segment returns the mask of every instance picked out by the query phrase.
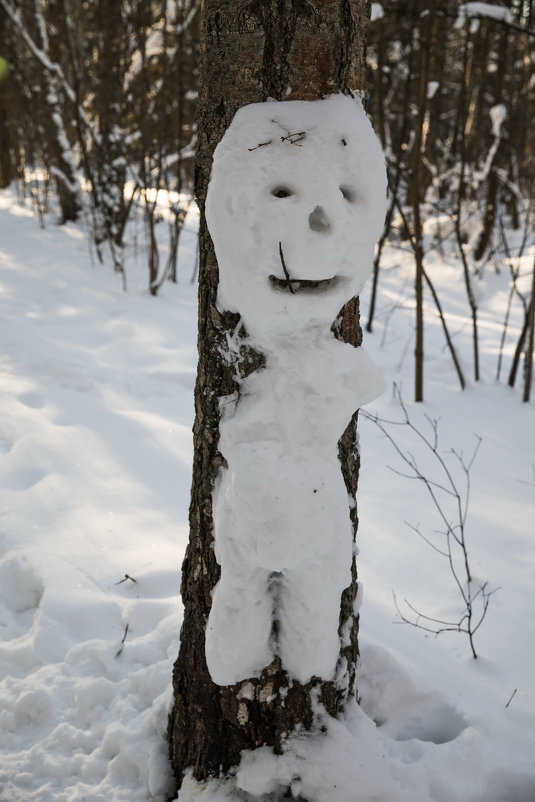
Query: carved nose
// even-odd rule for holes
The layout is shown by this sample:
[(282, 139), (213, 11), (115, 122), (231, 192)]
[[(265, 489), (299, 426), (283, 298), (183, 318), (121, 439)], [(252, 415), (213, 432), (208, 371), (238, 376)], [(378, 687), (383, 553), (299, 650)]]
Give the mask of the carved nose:
[(309, 226), (312, 231), (321, 232), (327, 232), (331, 226), (328, 218), (324, 210), (321, 206), (316, 206), (312, 213), (309, 216)]

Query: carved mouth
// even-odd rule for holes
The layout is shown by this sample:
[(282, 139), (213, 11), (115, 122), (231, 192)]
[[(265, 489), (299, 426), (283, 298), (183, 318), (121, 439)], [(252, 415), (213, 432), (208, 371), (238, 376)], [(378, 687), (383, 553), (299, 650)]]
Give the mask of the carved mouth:
[(269, 275), (269, 281), (272, 288), (279, 291), (293, 293), (291, 294), (302, 293), (321, 293), (333, 288), (339, 281), (339, 277), (335, 276), (329, 279), (315, 280), (279, 278), (274, 275)]

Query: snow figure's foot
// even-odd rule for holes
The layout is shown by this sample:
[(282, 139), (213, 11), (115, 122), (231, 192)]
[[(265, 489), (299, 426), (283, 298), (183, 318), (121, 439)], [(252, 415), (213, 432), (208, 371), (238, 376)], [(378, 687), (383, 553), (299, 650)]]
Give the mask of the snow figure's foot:
[(212, 607), (206, 627), (206, 656), (208, 668), (213, 681), (219, 685), (232, 685), (244, 679), (260, 675), (263, 669), (272, 662), (274, 656), (270, 645), (273, 611), (273, 602), (268, 590), (269, 572), (255, 568), (248, 571), (238, 570), (238, 566), (234, 566), (236, 573), (223, 571), (221, 579), (214, 591)]
[(332, 560), (305, 566), (301, 569), (286, 571), (282, 582), (276, 612), (280, 624), (278, 633), (277, 648), (284, 669), (302, 684), (308, 682), (313, 675), (328, 680), (334, 677), (340, 649), (340, 639), (338, 632), (342, 591), (351, 583), (350, 562), (346, 559), (344, 564), (333, 555)]

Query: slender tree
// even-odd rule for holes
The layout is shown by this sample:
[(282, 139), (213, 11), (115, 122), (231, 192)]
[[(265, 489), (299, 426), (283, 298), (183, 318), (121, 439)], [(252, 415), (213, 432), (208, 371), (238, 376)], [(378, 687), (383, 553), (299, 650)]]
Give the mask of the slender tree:
[[(205, 625), (211, 606), (211, 594), (221, 574), (213, 549), (212, 491), (223, 460), (218, 450), (220, 413), (219, 398), (236, 390), (234, 371), (229, 365), (226, 334), (237, 327), (237, 316), (217, 311), (218, 266), (204, 217), (204, 206), (213, 153), (239, 106), (272, 98), (279, 100), (314, 100), (333, 93), (363, 89), (367, 3), (362, 0), (269, 0), (248, 2), (229, 0), (205, 0), (201, 20), (201, 82), (199, 104), (199, 138), (196, 168), (196, 194), (201, 213), (200, 238), (198, 372), (195, 394), (194, 461), (190, 516), (190, 539), (183, 566), (182, 589), (184, 612), (180, 650), (173, 677), (175, 699), (168, 730), (171, 760), (179, 787), (187, 770), (198, 780), (224, 776), (239, 764), (241, 751), (267, 745), (280, 754), (284, 736), (299, 728), (310, 729), (314, 726), (313, 698), (319, 699), (328, 715), (337, 716), (355, 693), (358, 617), (354, 611), (357, 588), (356, 564), (352, 565), (352, 581), (341, 597), (340, 627), (350, 634), (340, 652), (347, 668), (343, 680), (323, 681), (315, 676), (305, 685), (289, 678), (277, 656), (258, 678), (249, 679), (232, 686), (215, 686), (207, 669), (205, 654)], [(338, 444), (341, 466), (348, 491), (355, 498), (358, 475), (355, 415)], [(358, 346), (361, 338), (356, 298), (343, 309), (333, 327), (337, 337)], [(242, 346), (240, 370), (244, 376), (262, 366), (262, 356)], [(356, 532), (356, 505), (351, 511), (351, 519)]]
[[(10, 92), (9, 71), (9, 63), (7, 57), (7, 50), (4, 45), (0, 50), (0, 188), (8, 187), (15, 174), (13, 167), (13, 122), (10, 118), (9, 111), (9, 104), (14, 102)], [(4, 11), (0, 7), (0, 41), (5, 44), (7, 29), (7, 19)]]

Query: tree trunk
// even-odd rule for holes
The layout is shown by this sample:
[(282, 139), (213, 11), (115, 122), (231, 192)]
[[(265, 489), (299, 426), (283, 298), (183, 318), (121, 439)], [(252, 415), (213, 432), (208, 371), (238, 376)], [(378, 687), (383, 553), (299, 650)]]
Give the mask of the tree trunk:
[[(233, 369), (225, 358), (227, 333), (236, 327), (238, 317), (229, 313), (220, 314), (215, 305), (219, 270), (203, 213), (213, 153), (239, 106), (274, 98), (278, 100), (314, 100), (329, 94), (364, 88), (364, 36), (367, 23), (368, 4), (363, 0), (205, 0), (201, 20), (201, 89), (199, 107), (199, 139), (196, 168), (196, 194), (201, 213), (200, 237), (198, 371), (195, 394), (194, 459), (190, 517), (190, 539), (184, 562), (181, 589), (184, 607), (180, 650), (173, 677), (175, 699), (168, 730), (171, 760), (179, 787), (188, 769), (196, 780), (225, 776), (240, 763), (240, 752), (267, 745), (280, 755), (284, 736), (300, 727), (311, 729), (314, 722), (312, 695), (320, 700), (328, 714), (335, 717), (355, 693), (358, 618), (354, 612), (357, 583), (356, 565), (352, 565), (352, 583), (341, 596), (340, 624), (350, 625), (350, 644), (341, 650), (348, 666), (344, 682), (323, 681), (314, 676), (306, 685), (289, 679), (277, 656), (261, 675), (229, 687), (214, 685), (207, 668), (205, 654), (205, 625), (211, 606), (211, 594), (221, 574), (213, 550), (212, 496), (214, 480), (224, 461), (219, 451), (219, 398), (236, 390)], [(358, 475), (355, 416), (338, 444), (343, 474), (349, 494), (355, 497)], [(357, 345), (360, 341), (357, 299), (346, 306), (335, 325), (336, 336)], [(262, 355), (245, 351), (240, 371), (246, 376), (262, 364)], [(356, 531), (357, 515), (355, 506), (350, 513)]]
[[(4, 188), (8, 186), (15, 176), (15, 172), (13, 168), (12, 151), (13, 147), (12, 138), (12, 132), (13, 118), (10, 119), (9, 108), (10, 93), (8, 88), (9, 78), (9, 67), (8, 62), (5, 57), (6, 55), (5, 49), (0, 55), (0, 188)], [(0, 41), (6, 42), (7, 26), (5, 13), (0, 7)]]
[[(13, 167), (12, 152), (13, 148), (12, 141), (12, 124), (8, 112), (9, 106), (7, 86), (7, 79), (6, 81), (0, 73), (0, 189), (8, 186), (16, 175)], [(4, 65), (0, 64), (0, 71)]]
[[(69, 136), (69, 106), (62, 83), (54, 69), (49, 67), (48, 63), (59, 64), (60, 48), (57, 36), (61, 15), (57, 3), (51, 3), (47, 6), (48, 20), (45, 18), (44, 9), (38, 0), (34, 0), (30, 32), (38, 48), (43, 52), (46, 62), (38, 64), (42, 103), (42, 120), (45, 137), (44, 147), (47, 166), (56, 183), (61, 213), (60, 223), (77, 220), (81, 210), (81, 191), (76, 172), (76, 160)], [(49, 36), (47, 21), (53, 35)]]
[(97, 89), (95, 96), (95, 108), (98, 118), (99, 145), (97, 155), (98, 189), (98, 201), (104, 230), (101, 235), (110, 241), (116, 271), (121, 272), (123, 268), (120, 252), (125, 221), (126, 209), (124, 186), (126, 178), (126, 162), (124, 152), (124, 137), (121, 118), (123, 90), (123, 63), (122, 42), (124, 21), (123, 12), (123, 4), (118, 0), (98, 0), (95, 17), (98, 28), (97, 40), (98, 44)]

